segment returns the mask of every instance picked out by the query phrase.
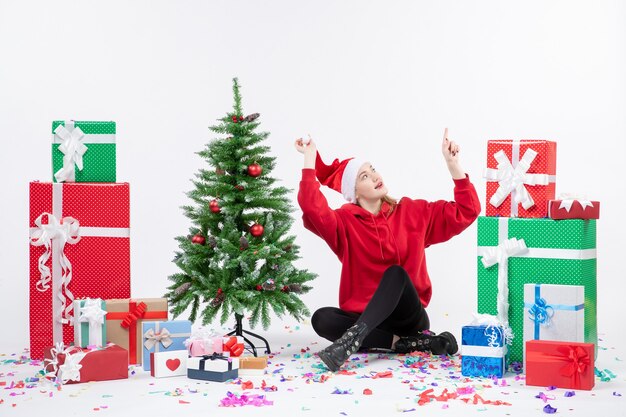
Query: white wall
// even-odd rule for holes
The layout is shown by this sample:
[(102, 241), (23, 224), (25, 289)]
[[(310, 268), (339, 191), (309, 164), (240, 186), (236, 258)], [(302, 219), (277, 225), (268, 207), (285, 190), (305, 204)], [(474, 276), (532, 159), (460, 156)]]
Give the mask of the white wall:
[[(444, 126), (462, 146), (462, 161), (485, 204), (482, 172), (486, 159), (486, 141), (491, 138), (547, 138), (558, 141), (558, 192), (579, 192), (602, 202), (602, 217), (598, 224), (599, 332), (615, 332), (624, 288), (623, 238), (626, 231), (621, 213), (626, 203), (622, 176), (626, 105), (626, 3), (619, 1), (393, 1), (296, 2), (292, 1), (0, 1), (0, 128), (4, 139), (0, 162), (5, 179), (0, 208), (3, 221), (0, 251), (0, 315), (6, 339), (0, 340), (0, 352), (28, 345), (28, 182), (51, 179), (49, 126), (54, 119), (116, 120), (118, 124), (118, 180), (131, 182), (132, 238), (132, 294), (137, 297), (160, 296), (176, 267), (170, 262), (176, 246), (174, 236), (187, 233), (188, 222), (178, 207), (188, 202), (184, 194), (202, 161), (195, 154), (210, 138), (207, 127), (231, 108), (231, 77), (239, 76), (246, 113), (261, 112), (262, 129), (272, 132), (268, 142), (278, 163), (273, 175), (296, 190), (302, 161), (292, 146), (294, 138), (311, 133), (326, 158), (359, 155), (371, 158), (385, 177), (392, 195), (435, 199), (452, 197), (452, 184), (438, 149)], [(429, 309), (434, 328), (458, 331), (476, 309), (476, 225), (461, 236), (428, 250), (429, 267), (434, 284), (434, 297)], [(302, 228), (297, 211), (294, 229), (304, 256), (298, 264), (321, 275), (306, 300), (311, 309), (336, 304), (339, 265), (323, 242)], [(328, 192), (332, 205), (339, 206), (341, 198)]]

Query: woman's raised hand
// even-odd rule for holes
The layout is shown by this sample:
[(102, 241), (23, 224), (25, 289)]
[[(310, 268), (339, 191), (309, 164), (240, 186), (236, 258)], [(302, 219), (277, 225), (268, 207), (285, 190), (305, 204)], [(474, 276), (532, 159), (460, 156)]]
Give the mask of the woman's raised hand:
[(317, 150), (316, 151), (316, 146), (313, 140), (310, 137), (307, 139), (300, 138), (295, 141), (294, 145), (297, 151), (303, 154), (310, 153), (314, 155), (316, 154)]
[(454, 163), (458, 163), (458, 156), (460, 149), (459, 145), (453, 141), (450, 141), (448, 137), (448, 128), (445, 128), (443, 140), (442, 145), (442, 153), (445, 159), (446, 163), (450, 164)]

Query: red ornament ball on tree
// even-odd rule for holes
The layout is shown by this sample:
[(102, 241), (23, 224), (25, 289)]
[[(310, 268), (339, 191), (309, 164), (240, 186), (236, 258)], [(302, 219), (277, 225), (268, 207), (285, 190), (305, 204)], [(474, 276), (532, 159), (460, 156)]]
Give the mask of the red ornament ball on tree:
[(232, 120), (235, 124), (236, 122), (237, 124), (238, 120), (237, 116), (232, 116)]
[(256, 285), (256, 290), (258, 291), (262, 291), (262, 289), (263, 289), (261, 285)]
[(221, 209), (220, 208), (217, 199), (213, 199), (209, 204), (209, 207), (211, 211), (211, 212), (216, 213), (220, 212)]
[(204, 236), (203, 236), (199, 233), (195, 235), (194, 235), (191, 240), (193, 244), (204, 245), (206, 241)]
[(257, 163), (256, 162), (248, 166), (247, 170), (248, 174), (249, 175), (253, 177), (257, 177), (261, 175), (263, 170), (261, 166)]
[(250, 232), (252, 236), (259, 237), (263, 235), (264, 231), (264, 227), (261, 225), (257, 223), (254, 224), (254, 225), (250, 227)]

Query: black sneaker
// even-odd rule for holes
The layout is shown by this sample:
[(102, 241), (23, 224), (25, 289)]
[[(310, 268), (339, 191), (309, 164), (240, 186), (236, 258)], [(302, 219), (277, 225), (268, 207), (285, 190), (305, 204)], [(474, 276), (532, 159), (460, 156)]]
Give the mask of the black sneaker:
[(397, 353), (409, 353), (414, 351), (429, 352), (436, 355), (446, 354), (451, 355), (455, 354), (458, 350), (457, 342), (454, 336), (448, 332), (443, 332), (438, 335), (426, 333), (421, 333), (416, 336), (406, 336), (402, 337), (396, 342), (394, 351)]
[(318, 356), (331, 372), (337, 372), (351, 354), (355, 353), (363, 347), (361, 345), (368, 332), (367, 325), (362, 322), (356, 324), (351, 327), (338, 339), (332, 344), (318, 353)]

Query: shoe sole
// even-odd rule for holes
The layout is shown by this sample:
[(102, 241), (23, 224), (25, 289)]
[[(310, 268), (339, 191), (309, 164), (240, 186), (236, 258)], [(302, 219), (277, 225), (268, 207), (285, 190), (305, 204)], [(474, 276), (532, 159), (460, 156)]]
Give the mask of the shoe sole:
[(335, 362), (333, 362), (329, 355), (324, 351), (320, 351), (319, 353), (318, 351), (318, 356), (329, 370), (334, 373), (335, 372), (337, 372), (340, 368), (340, 366), (337, 366)]

